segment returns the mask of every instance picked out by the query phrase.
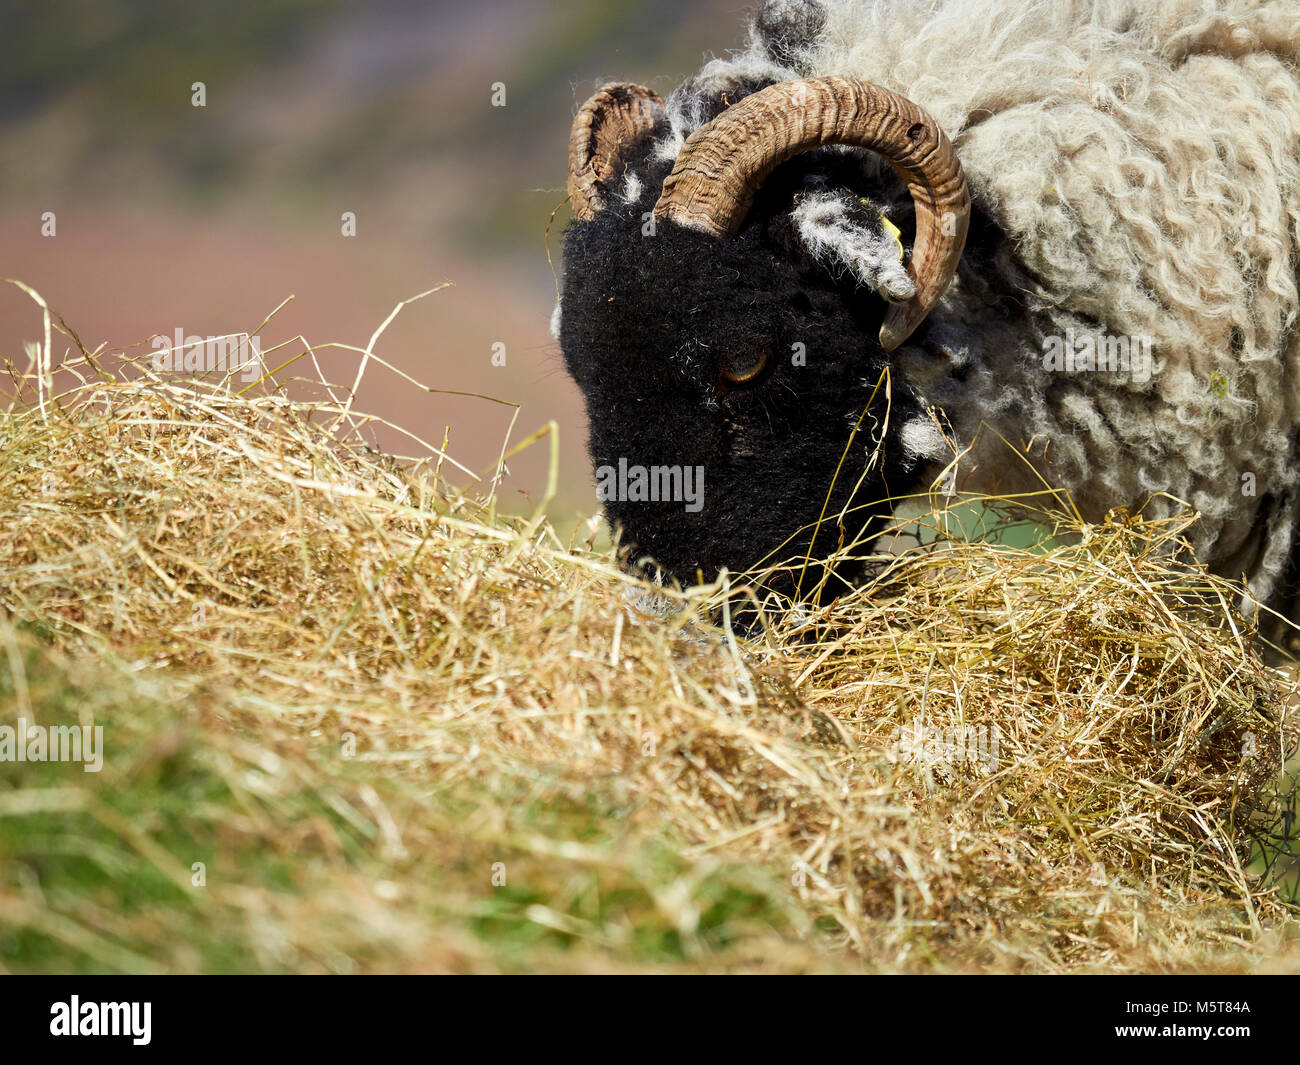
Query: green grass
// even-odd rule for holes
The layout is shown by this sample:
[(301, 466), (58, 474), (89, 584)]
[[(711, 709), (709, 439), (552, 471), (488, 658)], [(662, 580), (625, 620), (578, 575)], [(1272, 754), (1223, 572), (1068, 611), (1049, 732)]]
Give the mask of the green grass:
[[(89, 719), (104, 726), (104, 769), (98, 774), (67, 764), (0, 762), (0, 961), (10, 971), (91, 973), (180, 969), (212, 972), (353, 971), (380, 968), (511, 970), (595, 965), (681, 968), (722, 958), (741, 940), (789, 937), (799, 919), (783, 885), (750, 869), (685, 856), (643, 825), (616, 786), (570, 795), (562, 776), (521, 776), (509, 790), (489, 790), (470, 779), (442, 788), (362, 758), (343, 758), (333, 742), (301, 743), (288, 732), (241, 738), (211, 709), (212, 697), (183, 676), (142, 679), (120, 666), (70, 662), (29, 630), (6, 630), (7, 665), (0, 665), (0, 720), (16, 720), (22, 687), (40, 724), (72, 724)], [(372, 811), (381, 804), (405, 841), (395, 852)]]

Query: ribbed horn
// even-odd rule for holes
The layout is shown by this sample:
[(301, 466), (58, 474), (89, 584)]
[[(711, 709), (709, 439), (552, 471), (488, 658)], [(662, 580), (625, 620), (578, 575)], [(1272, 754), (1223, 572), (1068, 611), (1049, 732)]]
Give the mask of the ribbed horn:
[(654, 216), (720, 235), (735, 233), (743, 223), (758, 189), (774, 168), (798, 154), (827, 145), (844, 144), (871, 149), (887, 161), (906, 182), (916, 207), (916, 239), (907, 269), (917, 288), (912, 299), (889, 307), (879, 334), (884, 350), (893, 350), (913, 332), (949, 285), (960, 259), (969, 226), (970, 199), (962, 167), (950, 142), (930, 114), (902, 95), (854, 78), (825, 77), (775, 84), (744, 98), (687, 138), (655, 207)]
[(588, 220), (604, 207), (604, 189), (614, 175), (615, 160), (623, 149), (650, 131), (662, 110), (663, 99), (650, 89), (630, 83), (611, 83), (603, 87), (586, 102), (575, 117), (570, 137), (568, 189), (573, 215), (579, 220)]

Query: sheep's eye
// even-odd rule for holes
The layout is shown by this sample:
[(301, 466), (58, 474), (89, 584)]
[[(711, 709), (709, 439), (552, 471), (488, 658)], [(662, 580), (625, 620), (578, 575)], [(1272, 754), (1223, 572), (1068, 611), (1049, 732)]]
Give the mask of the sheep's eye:
[(765, 347), (754, 353), (734, 354), (723, 357), (722, 374), (727, 381), (733, 384), (746, 384), (756, 379), (766, 367), (771, 356), (771, 347)]

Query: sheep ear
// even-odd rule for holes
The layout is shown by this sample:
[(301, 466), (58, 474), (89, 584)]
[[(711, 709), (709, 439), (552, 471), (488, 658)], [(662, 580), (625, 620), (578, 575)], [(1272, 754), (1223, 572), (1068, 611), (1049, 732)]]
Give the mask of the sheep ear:
[(629, 146), (650, 132), (663, 110), (663, 99), (650, 89), (634, 84), (617, 83), (604, 86), (584, 104), (575, 117), (570, 137), (568, 191), (574, 216), (579, 220), (588, 220), (604, 207), (606, 193), (611, 180), (617, 176), (616, 165), (618, 158)]
[(795, 232), (809, 254), (836, 276), (847, 273), (891, 303), (902, 303), (915, 296), (915, 283), (906, 270), (904, 250), (899, 231), (875, 205), (845, 190), (840, 192), (814, 192), (797, 197), (793, 213)]

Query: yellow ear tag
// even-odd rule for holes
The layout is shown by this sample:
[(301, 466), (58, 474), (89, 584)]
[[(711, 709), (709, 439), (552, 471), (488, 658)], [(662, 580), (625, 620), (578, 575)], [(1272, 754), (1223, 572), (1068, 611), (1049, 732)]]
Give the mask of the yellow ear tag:
[[(901, 264), (902, 258), (906, 253), (902, 248), (902, 231), (888, 219), (884, 211), (876, 211), (880, 217), (880, 221), (884, 226), (886, 232), (894, 238), (894, 243), (898, 244), (898, 260)], [(861, 199), (857, 201), (865, 207), (876, 207), (867, 199)]]
[[(874, 204), (866, 198), (860, 198), (859, 202), (865, 206), (870, 207), (876, 210), (885, 230), (895, 241), (898, 247), (898, 258), (901, 263), (905, 257), (905, 250), (901, 238), (901, 232), (884, 213), (875, 208)], [(845, 191), (849, 191), (846, 187)]]
[[(882, 211), (879, 216), (884, 228), (893, 238), (898, 246), (898, 258), (900, 262), (904, 259), (905, 252), (901, 237), (901, 232)], [(863, 203), (868, 203), (864, 199)]]

